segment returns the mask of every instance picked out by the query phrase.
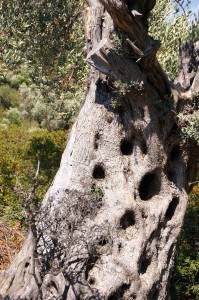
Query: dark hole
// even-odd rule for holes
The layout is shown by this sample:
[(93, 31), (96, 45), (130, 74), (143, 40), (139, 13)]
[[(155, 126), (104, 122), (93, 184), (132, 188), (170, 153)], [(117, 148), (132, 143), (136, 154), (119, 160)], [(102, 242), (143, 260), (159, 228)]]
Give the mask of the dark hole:
[(130, 299), (135, 300), (137, 296), (135, 295), (137, 294), (131, 294)]
[(140, 273), (142, 274), (146, 273), (147, 269), (151, 262), (150, 259), (145, 257), (145, 254), (141, 262), (140, 269)]
[(144, 212), (142, 212), (142, 217), (143, 219), (147, 219), (148, 217), (148, 215)]
[(88, 280), (89, 273), (93, 268), (97, 261), (99, 257), (98, 255), (94, 255), (90, 257), (89, 258), (86, 265), (85, 274), (85, 279)]
[(134, 212), (130, 210), (129, 210), (127, 211), (126, 211), (124, 215), (122, 217), (120, 221), (120, 226), (124, 229), (126, 229), (131, 226), (135, 225), (135, 223)]
[(118, 245), (118, 247), (119, 253), (121, 251), (122, 247), (121, 241)]
[(193, 82), (195, 77), (194, 77), (190, 79), (190, 86), (191, 86)]
[(123, 297), (126, 291), (130, 288), (130, 284), (124, 284), (120, 287), (108, 297), (108, 300), (119, 300), (123, 299)]
[(124, 139), (121, 141), (120, 147), (121, 153), (124, 155), (131, 155), (133, 151), (133, 146), (132, 142), (128, 141), (130, 140)]
[(100, 139), (100, 135), (98, 131), (95, 135), (95, 139), (98, 140)]
[(174, 146), (170, 153), (170, 159), (167, 164), (166, 169), (166, 173), (168, 177), (168, 179), (172, 182), (180, 189), (183, 183), (183, 170), (181, 167), (182, 163), (182, 159), (181, 154), (182, 156), (182, 151), (178, 145), (176, 146)]
[(144, 111), (143, 107), (139, 107), (139, 110), (140, 118), (144, 119), (145, 114)]
[(177, 160), (180, 156), (182, 153), (182, 152), (179, 146), (175, 146), (172, 150), (170, 154), (170, 157), (171, 161)]
[(171, 220), (179, 203), (179, 198), (175, 197), (174, 197), (170, 203), (167, 209), (166, 214), (165, 216), (167, 220)]
[(58, 289), (54, 281), (49, 281), (51, 282), (47, 285), (50, 287), (56, 288), (55, 289), (57, 292), (58, 290)]
[(168, 169), (167, 175), (169, 180), (174, 183), (176, 184), (177, 178), (176, 180), (176, 175), (175, 171), (174, 171), (170, 169), (169, 171)]
[(105, 174), (104, 169), (101, 165), (96, 165), (93, 171), (93, 178), (98, 179), (103, 179), (105, 178)]
[(107, 244), (108, 242), (108, 240), (104, 237), (102, 236), (99, 241), (98, 244), (101, 246), (103, 246)]
[(153, 300), (158, 300), (159, 296), (159, 290), (156, 289), (152, 295), (150, 299)]
[(193, 65), (191, 63), (188, 67), (188, 73), (191, 73), (193, 69)]
[(178, 127), (177, 123), (175, 123), (172, 128), (172, 131), (175, 131), (179, 128)]
[(27, 262), (25, 264), (25, 268), (27, 268), (30, 264)]
[(142, 141), (141, 148), (141, 150), (143, 154), (147, 154), (147, 146), (145, 141)]
[(142, 180), (139, 187), (139, 194), (141, 199), (144, 200), (148, 200), (159, 193), (161, 188), (161, 183), (159, 178), (157, 174), (153, 173), (149, 173), (145, 175)]
[(95, 283), (95, 279), (92, 277), (90, 277), (88, 282), (89, 282), (90, 285), (93, 285)]
[(96, 133), (94, 139), (94, 149), (98, 150), (96, 149), (98, 149), (98, 145), (100, 137), (100, 134), (98, 133)]

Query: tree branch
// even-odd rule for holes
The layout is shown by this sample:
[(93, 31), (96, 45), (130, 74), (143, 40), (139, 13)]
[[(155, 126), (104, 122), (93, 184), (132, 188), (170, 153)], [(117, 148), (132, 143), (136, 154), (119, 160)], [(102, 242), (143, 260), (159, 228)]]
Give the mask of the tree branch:
[(128, 9), (128, 5), (127, 7), (125, 0), (118, 1), (120, 0), (100, 0), (100, 1), (104, 6), (110, 15), (117, 26), (127, 33), (128, 33), (129, 37), (131, 41), (135, 41), (137, 47), (142, 51), (143, 51), (148, 47), (151, 45), (151, 39), (147, 33), (141, 21), (137, 16), (133, 16)]
[[(98, 70), (104, 74), (116, 80), (120, 80), (124, 82), (137, 81), (141, 83), (142, 82), (146, 82), (146, 79), (144, 75), (140, 70), (138, 66), (135, 62), (134, 60), (126, 59), (117, 54), (116, 50), (115, 50), (113, 45), (106, 39), (104, 39), (99, 43), (88, 53), (87, 57), (87, 61), (92, 65)], [(124, 74), (123, 69), (125, 64), (126, 68), (125, 72)], [(115, 63), (117, 60), (117, 64)]]

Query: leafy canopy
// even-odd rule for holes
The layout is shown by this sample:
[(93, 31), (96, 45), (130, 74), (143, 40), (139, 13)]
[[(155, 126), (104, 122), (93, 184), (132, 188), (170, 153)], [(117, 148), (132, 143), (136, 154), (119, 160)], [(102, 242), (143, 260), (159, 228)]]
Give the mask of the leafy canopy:
[(83, 97), (87, 69), (83, 53), (84, 39), (82, 17), (82, 13), (84, 5), (83, 1), (60, 0), (50, 1), (45, 0), (41, 1), (37, 0), (0, 0), (0, 46), (1, 50), (0, 71), (0, 84), (6, 84), (20, 91), (27, 91), (22, 93), (21, 110), (24, 116), (30, 121), (33, 119), (39, 122), (39, 126), (53, 130), (67, 127), (73, 120), (75, 114)]
[(199, 39), (198, 31), (199, 25), (199, 19), (197, 15), (195, 15), (192, 22), (190, 20), (193, 15), (189, 8), (191, 1), (189, 0), (157, 0), (157, 3), (152, 12), (149, 31), (153, 38), (161, 40), (161, 47), (158, 56), (159, 60), (170, 77), (174, 79), (178, 72), (179, 50), (179, 38), (183, 45), (187, 40), (192, 39), (196, 40)]

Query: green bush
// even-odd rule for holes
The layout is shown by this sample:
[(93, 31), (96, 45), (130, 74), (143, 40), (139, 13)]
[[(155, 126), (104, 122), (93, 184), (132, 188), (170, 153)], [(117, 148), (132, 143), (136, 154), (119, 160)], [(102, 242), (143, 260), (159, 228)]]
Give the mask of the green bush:
[(184, 226), (179, 240), (177, 246), (175, 261), (174, 269), (172, 278), (171, 283), (171, 300), (199, 300), (199, 225), (198, 221), (199, 211), (199, 184), (194, 187), (193, 191), (190, 196), (187, 213), (186, 213)]
[(1, 147), (0, 148), (0, 219), (3, 218), (9, 221), (24, 220), (23, 207), (22, 199), (16, 194), (15, 189), (20, 184), (25, 192), (29, 189), (32, 183), (32, 179), (35, 175), (37, 167), (37, 162), (39, 159), (41, 163), (40, 172), (38, 179), (38, 188), (36, 192), (36, 199), (38, 202), (42, 200), (59, 166), (63, 150), (65, 145), (67, 131), (62, 131), (50, 132), (46, 130), (37, 130), (29, 132), (20, 127), (13, 126), (6, 130), (0, 130)]
[[(5, 114), (8, 121), (7, 124), (12, 123), (10, 124), (20, 125), (22, 122), (22, 115), (20, 111), (15, 107), (11, 107), (10, 109), (9, 107), (9, 111), (8, 109)], [(6, 123), (6, 119), (4, 119), (4, 123)]]
[(15, 74), (12, 75), (8, 80), (10, 84), (13, 88), (19, 89), (20, 85), (23, 83), (27, 84), (27, 85), (31, 83), (32, 81), (30, 77), (28, 72), (26, 71), (22, 71), (22, 72)]
[(12, 88), (7, 84), (0, 86), (0, 105), (1, 105), (6, 109), (11, 108), (9, 107), (19, 106), (19, 105), (22, 100), (22, 99), (20, 95), (16, 89)]

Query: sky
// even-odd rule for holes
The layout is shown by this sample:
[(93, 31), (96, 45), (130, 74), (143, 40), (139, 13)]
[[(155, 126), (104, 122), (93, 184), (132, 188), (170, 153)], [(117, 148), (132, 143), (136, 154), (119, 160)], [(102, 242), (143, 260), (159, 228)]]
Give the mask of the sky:
[(199, 4), (199, 0), (191, 0), (190, 9), (195, 13), (197, 13)]

